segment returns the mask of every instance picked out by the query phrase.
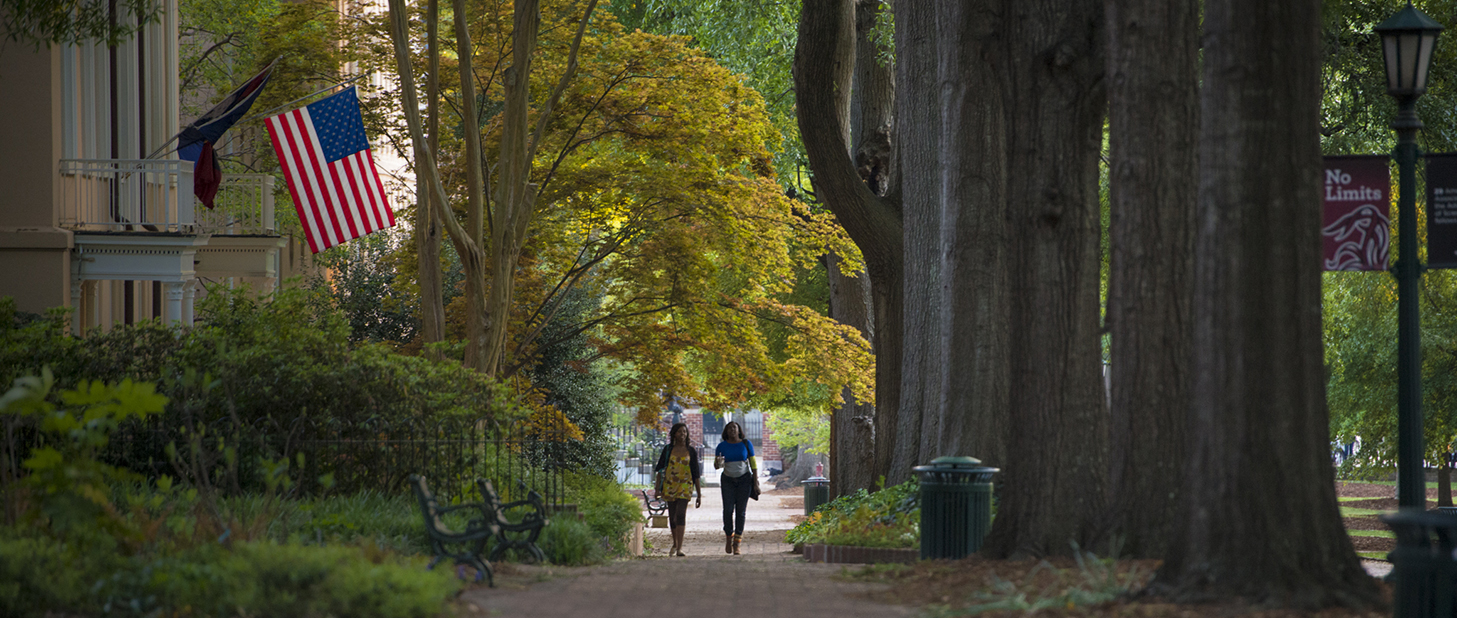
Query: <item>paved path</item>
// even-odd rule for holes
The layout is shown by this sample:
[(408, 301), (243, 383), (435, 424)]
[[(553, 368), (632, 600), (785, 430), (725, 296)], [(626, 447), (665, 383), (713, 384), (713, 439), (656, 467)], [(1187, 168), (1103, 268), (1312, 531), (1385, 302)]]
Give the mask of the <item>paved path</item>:
[[(725, 554), (719, 489), (705, 488), (702, 508), (688, 510), (687, 558), (665, 556), (671, 541), (667, 529), (649, 529), (646, 534), (650, 548), (644, 558), (620, 560), (607, 565), (581, 568), (501, 566), (496, 588), (474, 587), (462, 595), (462, 607), (469, 616), (500, 618), (642, 618), (662, 614), (665, 605), (697, 618), (770, 618), (780, 616), (799, 618), (869, 618), (914, 616), (914, 609), (870, 601), (865, 593), (883, 588), (883, 584), (849, 583), (833, 577), (843, 569), (840, 565), (807, 564), (784, 543), (783, 533), (794, 525), (790, 517), (803, 513), (798, 491), (763, 495), (760, 501), (750, 501), (742, 556)], [(1391, 568), (1386, 562), (1363, 561), (1368, 571), (1379, 577)]]
[(913, 609), (868, 601), (863, 595), (884, 585), (843, 582), (831, 576), (841, 572), (841, 565), (807, 564), (783, 542), (783, 532), (792, 527), (790, 516), (802, 513), (802, 508), (780, 508), (783, 504), (798, 505), (798, 491), (783, 495), (764, 494), (759, 501), (750, 501), (742, 556), (725, 554), (719, 489), (705, 487), (702, 509), (689, 508), (686, 557), (669, 557), (664, 554), (671, 543), (667, 529), (650, 529), (647, 536), (652, 548), (644, 558), (621, 560), (604, 566), (577, 568), (504, 566), (495, 589), (473, 588), (461, 596), (466, 610), (474, 614), (505, 618), (643, 618), (663, 614), (665, 605), (695, 618), (770, 618), (774, 616), (856, 618), (912, 616)]

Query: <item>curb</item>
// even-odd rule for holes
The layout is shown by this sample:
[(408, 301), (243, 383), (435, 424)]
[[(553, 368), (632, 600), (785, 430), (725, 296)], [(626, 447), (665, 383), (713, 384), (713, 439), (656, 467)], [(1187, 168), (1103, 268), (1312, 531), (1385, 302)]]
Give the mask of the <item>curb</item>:
[(919, 549), (902, 549), (816, 544), (806, 544), (802, 547), (806, 562), (816, 563), (866, 564), (883, 563), (896, 563), (907, 564), (917, 562), (920, 557)]

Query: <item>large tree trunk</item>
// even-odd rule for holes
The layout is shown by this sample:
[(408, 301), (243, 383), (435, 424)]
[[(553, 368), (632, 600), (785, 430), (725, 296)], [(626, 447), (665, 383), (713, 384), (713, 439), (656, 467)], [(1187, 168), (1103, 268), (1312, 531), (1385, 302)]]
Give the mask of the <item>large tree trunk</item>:
[[(894, 82), (891, 67), (877, 61), (877, 48), (870, 36), (881, 8), (881, 0), (857, 0), (855, 17), (856, 39), (854, 78), (849, 104), (849, 139), (856, 171), (872, 192), (883, 196), (889, 185), (892, 169), (891, 135), (893, 130)], [(831, 448), (828, 468), (832, 495), (845, 495), (861, 489), (873, 490), (878, 475), (874, 467), (874, 434), (875, 406), (858, 401), (845, 389), (845, 404), (831, 414)], [(830, 317), (856, 328), (867, 341), (875, 341), (872, 288), (868, 273), (853, 277), (842, 272), (840, 256), (830, 254), (826, 260), (830, 289)]]
[(1197, 187), (1198, 52), (1199, 4), (1196, 0), (1106, 0), (1109, 48), (1111, 258), (1106, 326), (1111, 335), (1110, 520), (1126, 554), (1155, 559), (1163, 556), (1182, 495), (1189, 388), (1189, 356), (1191, 352), (1192, 235)]
[(1102, 382), (1099, 315), (1100, 235), (1098, 171), (1105, 101), (1102, 0), (1009, 0), (1003, 7), (1005, 18), (999, 35), (1006, 54), (1004, 89), (1008, 180), (1007, 203), (1012, 236), (1009, 266), (1011, 294), (1009, 441), (998, 513), (984, 551), (994, 557), (1070, 553), (1073, 543), (1090, 550), (1102, 534), (1098, 522), (1106, 503), (1108, 419)]
[(903, 349), (900, 409), (895, 423), (877, 423), (877, 443), (884, 442), (893, 448), (886, 479), (888, 485), (908, 480), (913, 466), (924, 464), (938, 455), (947, 378), (944, 355), (942, 286), (947, 283), (941, 268), (941, 180), (942, 128), (940, 120), (941, 84), (937, 77), (936, 2), (902, 2), (896, 6), (895, 28), (897, 91), (907, 103), (898, 110), (897, 169), (904, 224), (904, 341), (915, 342)]
[(938, 448), (922, 459), (943, 455), (971, 455), (994, 467), (1005, 463), (1008, 436), (1009, 340), (1010, 300), (1008, 295), (1009, 233), (1006, 208), (1007, 166), (1001, 68), (986, 60), (997, 57), (1001, 42), (987, 35), (996, 30), (1000, 17), (984, 3), (939, 2), (936, 17), (941, 53), (935, 54), (943, 99), (939, 119), (943, 141), (942, 195), (939, 202), (942, 250), (937, 253), (945, 283), (939, 291), (946, 311), (938, 338), (943, 349), (947, 376), (943, 425)]
[(860, 249), (871, 281), (874, 331), (873, 345), (877, 362), (874, 476), (892, 475), (887, 430), (893, 435), (900, 393), (902, 288), (902, 228), (899, 210), (893, 198), (883, 198), (871, 190), (856, 171), (844, 136), (855, 56), (855, 0), (815, 1), (803, 4), (794, 70), (798, 110), (797, 116), (818, 199), (828, 206)]
[(1343, 528), (1335, 496), (1323, 375), (1320, 249), (1320, 0), (1209, 0), (1205, 2), (1200, 151), (1200, 178), (1195, 249), (1192, 443), (1183, 490), (1185, 510), (1153, 589), (1183, 602), (1242, 597), (1253, 602), (1312, 608), (1333, 605), (1373, 607), (1380, 603), (1374, 581), (1364, 572)]
[[(846, 495), (861, 489), (873, 490), (876, 474), (873, 467), (875, 406), (857, 401), (847, 387), (843, 392), (845, 404), (831, 413), (830, 452), (828, 471), (832, 496)], [(874, 327), (871, 317), (871, 287), (868, 275), (854, 277), (845, 275), (840, 268), (841, 260), (836, 254), (826, 256), (830, 297), (830, 316), (840, 322), (857, 328), (867, 340), (874, 340)]]
[[(424, 174), (417, 174), (416, 190), (417, 200), (415, 235), (417, 254), (417, 280), (420, 290), (421, 340), (425, 343), (440, 342), (444, 337), (443, 279), (440, 262), (440, 241), (441, 229), (435, 222), (430, 201), (444, 198), (434, 196)], [(428, 148), (433, 152), (438, 151), (439, 126), (439, 50), (438, 46), (439, 0), (429, 0), (427, 11), (427, 45), (428, 49), (427, 114)]]

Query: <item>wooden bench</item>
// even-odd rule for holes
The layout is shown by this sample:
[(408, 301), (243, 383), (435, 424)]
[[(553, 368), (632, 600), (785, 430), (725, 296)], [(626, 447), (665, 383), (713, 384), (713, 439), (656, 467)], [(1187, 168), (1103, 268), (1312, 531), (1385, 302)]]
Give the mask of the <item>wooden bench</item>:
[[(480, 557), (488, 539), (499, 536), (501, 532), (495, 512), (485, 503), (464, 504), (446, 507), (439, 506), (424, 477), (419, 475), (411, 475), (409, 479), (420, 505), (430, 546), (435, 556), (426, 569), (433, 569), (436, 564), (446, 558), (454, 559), (456, 565), (471, 566), (477, 570), (477, 582), (484, 576), (490, 586), (494, 588), (493, 573), (488, 563)], [(468, 521), (465, 530), (457, 532), (446, 525), (441, 517), (445, 514), (464, 510), (472, 511), (473, 518)]]
[[(476, 483), (488, 513), (487, 517), (498, 531), (490, 555), (490, 561), (497, 561), (509, 550), (519, 550), (539, 562), (546, 562), (545, 556), (535, 543), (545, 526), (549, 525), (543, 496), (534, 490), (528, 490), (526, 499), (503, 504), (490, 481), (477, 478)], [(516, 522), (507, 513), (517, 509), (521, 514)], [(525, 484), (518, 481), (519, 488), (526, 490)]]

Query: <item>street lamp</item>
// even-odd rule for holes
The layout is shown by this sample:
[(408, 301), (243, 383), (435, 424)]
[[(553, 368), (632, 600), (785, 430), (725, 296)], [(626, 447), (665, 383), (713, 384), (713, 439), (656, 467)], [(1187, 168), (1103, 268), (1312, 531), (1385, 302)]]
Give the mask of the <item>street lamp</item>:
[(1395, 153), (1399, 169), (1399, 254), (1393, 270), (1398, 282), (1398, 471), (1397, 488), (1399, 506), (1425, 509), (1425, 475), (1423, 465), (1421, 393), (1421, 368), (1418, 291), (1421, 268), (1417, 253), (1417, 215), (1415, 207), (1415, 165), (1418, 157), (1416, 134), (1423, 127), (1415, 111), (1415, 100), (1426, 91), (1428, 71), (1436, 39), (1443, 27), (1409, 3), (1406, 7), (1374, 29), (1382, 38), (1389, 94), (1398, 100), (1398, 113), (1392, 127), (1399, 135)]

